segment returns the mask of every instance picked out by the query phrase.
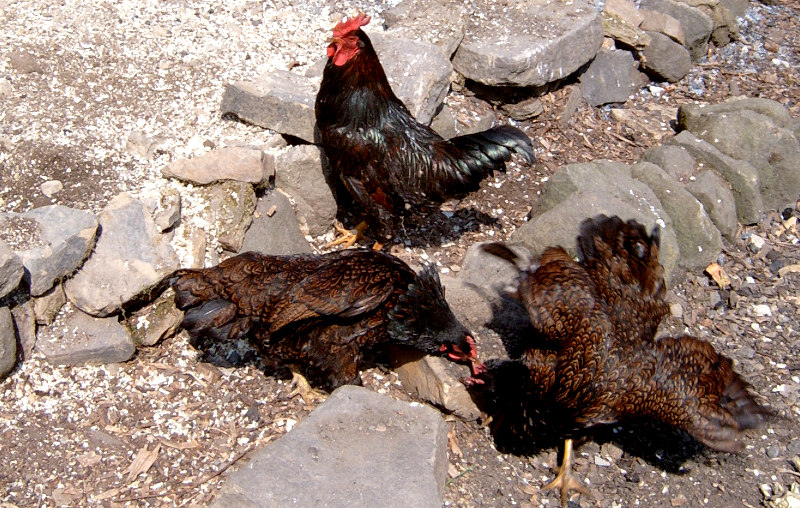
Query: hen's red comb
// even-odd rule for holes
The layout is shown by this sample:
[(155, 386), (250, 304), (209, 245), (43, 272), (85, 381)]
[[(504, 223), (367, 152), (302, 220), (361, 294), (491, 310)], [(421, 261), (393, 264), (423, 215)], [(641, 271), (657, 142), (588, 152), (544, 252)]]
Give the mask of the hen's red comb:
[(346, 18), (335, 26), (333, 30), (333, 37), (342, 37), (359, 28), (368, 24), (371, 18), (363, 13), (358, 13), (357, 15), (351, 18)]

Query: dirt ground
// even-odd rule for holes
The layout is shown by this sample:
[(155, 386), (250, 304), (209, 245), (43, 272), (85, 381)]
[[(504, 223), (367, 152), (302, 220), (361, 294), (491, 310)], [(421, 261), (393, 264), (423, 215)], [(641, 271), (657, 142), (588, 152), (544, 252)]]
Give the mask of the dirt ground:
[[(245, 453), (283, 435), (315, 407), (292, 395), (289, 381), (264, 370), (255, 354), (246, 344), (201, 355), (182, 334), (140, 352), (126, 364), (69, 368), (52, 366), (35, 356), (0, 384), (0, 501), (3, 506), (163, 506), (204, 504), (214, 498), (226, 474), (243, 464)], [(704, 273), (692, 273), (668, 295), (683, 311), (664, 320), (664, 333), (688, 333), (708, 340), (729, 357), (775, 415), (763, 428), (749, 432), (745, 451), (737, 455), (709, 451), (680, 434), (639, 426), (605, 428), (577, 445), (576, 472), (594, 493), (571, 502), (570, 506), (761, 506), (774, 483), (788, 488), (800, 475), (790, 461), (800, 453), (800, 368), (795, 347), (800, 311), (800, 274), (780, 268), (800, 265), (797, 228), (774, 212), (756, 226), (741, 228), (736, 242), (726, 242), (720, 261), (733, 282), (732, 289), (722, 290)], [(389, 251), (412, 262), (424, 254), (446, 271), (457, 272), (464, 252), (473, 242), (506, 238), (523, 222), (550, 175), (565, 164), (602, 158), (630, 162), (668, 135), (680, 104), (691, 102), (715, 103), (737, 95), (766, 97), (783, 103), (796, 119), (800, 114), (798, 2), (753, 3), (741, 28), (741, 40), (723, 48), (716, 48), (679, 83), (648, 86), (622, 106), (638, 123), (618, 121), (609, 108), (581, 107), (565, 114), (572, 83), (541, 96), (544, 114), (519, 125), (533, 137), (538, 159), (531, 168), (512, 163), (507, 173), (483, 184), (480, 190), (407, 230), (407, 236)], [(6, 110), (0, 113), (0, 206), (15, 212), (54, 202), (97, 210), (118, 191), (145, 187), (165, 161), (181, 152), (168, 144), (149, 161), (122, 156), (124, 140), (115, 147), (102, 144), (98, 131), (71, 132), (86, 127), (76, 115), (68, 127), (45, 128), (32, 142), (24, 135), (46, 116), (57, 125), (60, 108), (72, 110), (67, 96), (24, 107), (26, 95), (40, 90), (30, 75), (15, 74), (25, 62), (0, 68), (0, 76), (15, 76), (13, 93), (2, 98)], [(498, 451), (484, 422), (465, 422), (448, 415), (452, 429), (449, 448), (450, 476), (445, 491), (446, 506), (559, 506), (558, 494), (539, 489), (553, 477), (558, 458), (558, 443), (548, 443), (527, 456)], [(195, 111), (193, 120), (181, 114), (176, 129), (193, 126), (205, 139), (257, 142), (265, 136), (258, 129)], [(177, 114), (169, 94), (192, 94), (185, 84), (215, 85), (196, 75), (216, 72), (224, 82), (235, 77), (230, 71), (196, 59), (175, 70), (175, 80), (160, 85), (159, 108)], [(494, 108), (468, 87), (447, 97), (448, 104), (464, 120)], [(409, 400), (392, 371), (373, 369), (363, 374), (365, 386)], [(107, 123), (123, 130), (127, 121), (135, 124), (136, 113), (102, 100), (84, 111), (88, 118), (106, 106)], [(45, 179), (62, 179), (66, 189), (52, 200), (37, 190)], [(198, 90), (197, 108), (213, 111), (222, 91), (205, 94)], [(123, 66), (99, 81), (109, 86), (126, 85)], [(291, 54), (291, 32), (272, 46), (280, 55)], [(766, 239), (766, 247), (754, 254), (746, 245), (751, 234)], [(61, 68), (77, 73), (69, 53), (56, 51)], [(89, 55), (86, 62), (111, 65), (114, 55)], [(73, 96), (83, 99), (99, 90), (80, 91), (81, 80), (75, 77)], [(1, 47), (18, 52), (21, 39), (6, 37)], [(0, 13), (13, 23), (13, 9), (0, 0)]]

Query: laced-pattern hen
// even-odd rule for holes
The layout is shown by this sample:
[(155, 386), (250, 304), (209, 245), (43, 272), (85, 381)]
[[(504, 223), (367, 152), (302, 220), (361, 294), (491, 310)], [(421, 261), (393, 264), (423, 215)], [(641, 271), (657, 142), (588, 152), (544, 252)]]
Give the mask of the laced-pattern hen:
[[(523, 435), (534, 424), (541, 424), (532, 406), (551, 407), (569, 434), (598, 425), (614, 423), (629, 418), (647, 418), (680, 428), (708, 447), (728, 452), (742, 450), (741, 431), (756, 427), (763, 419), (764, 411), (751, 395), (749, 385), (734, 371), (732, 361), (719, 353), (708, 342), (688, 336), (655, 338), (657, 326), (667, 313), (663, 268), (659, 262), (660, 233), (657, 225), (650, 235), (640, 223), (601, 215), (582, 222), (578, 239), (579, 262), (558, 246), (545, 249), (538, 269), (531, 268), (509, 248), (497, 243), (484, 246), (485, 250), (517, 265), (521, 272), (518, 294), (541, 341), (530, 345), (517, 360), (487, 362), (486, 387), (492, 390), (498, 413), (517, 414)], [(559, 488), (564, 506), (571, 491), (589, 492), (572, 474), (572, 439), (567, 439), (560, 473), (546, 488)]]
[(320, 255), (271, 256), (250, 252), (230, 258), (211, 268), (178, 270), (172, 277), (176, 306), (186, 311), (182, 325), (192, 336), (228, 340), (250, 336), (268, 363), (301, 366), (313, 383), (328, 389), (359, 381), (359, 371), (375, 360), (381, 360), (381, 346), (392, 344), (414, 348), (425, 353), (445, 356), (452, 360), (470, 363), (474, 373), (480, 373), (483, 365), (477, 362), (475, 343), (470, 333), (455, 317), (448, 305), (435, 266), (425, 265), (418, 274), (398, 258), (378, 251), (355, 249)]
[(380, 243), (392, 237), (401, 219), (408, 209), (417, 209), (440, 203), (451, 198), (462, 197), (478, 188), (481, 181), (495, 171), (505, 171), (506, 163), (515, 152), (531, 163), (534, 157), (530, 138), (519, 129), (509, 126), (500, 126), (481, 132), (445, 140), (431, 129), (415, 120), (405, 105), (394, 94), (370, 40), (361, 28), (371, 19), (362, 13), (335, 26), (327, 54), (328, 58), (315, 104), (315, 111), (320, 140), (332, 170), (365, 213), (367, 222), (358, 226), (359, 233), (368, 225)]

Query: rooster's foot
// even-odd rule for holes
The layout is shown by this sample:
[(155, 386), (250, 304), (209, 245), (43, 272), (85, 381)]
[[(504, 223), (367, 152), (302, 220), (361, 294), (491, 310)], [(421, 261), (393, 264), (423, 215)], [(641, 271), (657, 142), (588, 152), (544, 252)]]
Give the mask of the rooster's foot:
[(325, 249), (344, 244), (345, 248), (349, 248), (363, 237), (363, 233), (367, 226), (366, 222), (360, 222), (353, 231), (348, 230), (338, 223), (334, 223), (334, 227), (341, 236), (325, 245)]
[(566, 506), (570, 498), (570, 492), (575, 491), (587, 496), (591, 496), (591, 492), (578, 480), (573, 476), (572, 469), (574, 457), (572, 439), (566, 439), (564, 449), (564, 456), (562, 460), (562, 464), (558, 474), (555, 479), (543, 487), (543, 490), (559, 489), (561, 496), (561, 504), (562, 508)]
[(326, 393), (312, 387), (308, 381), (297, 369), (289, 367), (292, 373), (292, 380), (290, 384), (291, 391), (288, 396), (290, 398), (300, 395), (304, 402), (307, 404), (311, 403), (316, 404), (323, 402), (327, 397)]

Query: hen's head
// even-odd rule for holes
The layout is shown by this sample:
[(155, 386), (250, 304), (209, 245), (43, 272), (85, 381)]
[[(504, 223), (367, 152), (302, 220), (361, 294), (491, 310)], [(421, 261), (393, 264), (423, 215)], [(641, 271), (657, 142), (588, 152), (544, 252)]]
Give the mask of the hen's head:
[(469, 331), (456, 318), (445, 299), (438, 273), (434, 265), (425, 264), (414, 283), (410, 284), (408, 288), (389, 315), (389, 335), (396, 343), (411, 346), (429, 354), (445, 356), (450, 360), (470, 363), (474, 375), (483, 371), (483, 365), (478, 362), (476, 344)]
[(335, 66), (342, 66), (352, 58), (359, 53), (364, 44), (360, 36), (364, 33), (359, 28), (366, 25), (370, 22), (370, 17), (362, 13), (358, 13), (355, 17), (350, 18), (346, 18), (334, 27), (331, 42), (327, 49), (327, 57), (333, 61)]

